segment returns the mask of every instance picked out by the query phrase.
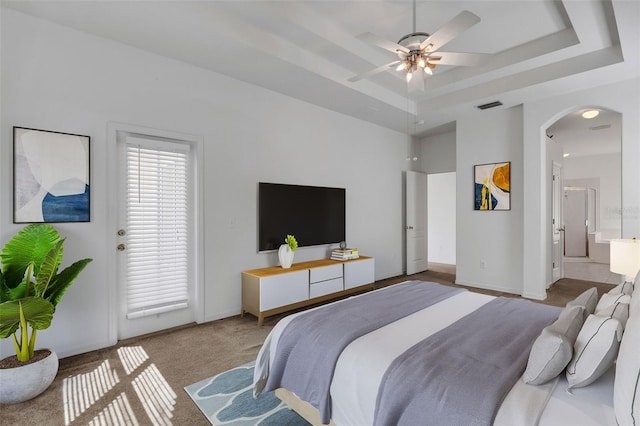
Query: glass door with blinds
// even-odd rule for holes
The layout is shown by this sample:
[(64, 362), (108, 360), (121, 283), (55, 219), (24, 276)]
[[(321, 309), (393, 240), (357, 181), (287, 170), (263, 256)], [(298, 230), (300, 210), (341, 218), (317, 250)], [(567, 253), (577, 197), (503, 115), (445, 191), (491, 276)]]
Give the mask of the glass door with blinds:
[(118, 246), (119, 308), (118, 329), (118, 338), (122, 339), (181, 325), (194, 320), (194, 289), (191, 259), (193, 232), (191, 209), (193, 204), (192, 181), (192, 155), (189, 143), (130, 133), (121, 133), (118, 138), (119, 171), (120, 179), (119, 189)]

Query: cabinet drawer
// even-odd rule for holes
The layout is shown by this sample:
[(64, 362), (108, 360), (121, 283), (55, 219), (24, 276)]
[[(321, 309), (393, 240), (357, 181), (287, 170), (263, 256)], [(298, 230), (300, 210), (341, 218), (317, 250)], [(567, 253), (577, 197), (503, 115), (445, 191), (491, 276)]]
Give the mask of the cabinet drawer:
[(341, 277), (343, 276), (343, 264), (337, 264), (335, 265), (327, 266), (316, 268), (310, 269), (310, 277), (309, 281), (312, 283), (329, 280)]
[(298, 271), (266, 277), (260, 280), (260, 310), (263, 311), (309, 299), (309, 283), (308, 278), (309, 270)]
[(344, 289), (343, 283), (343, 279), (344, 278), (340, 277), (329, 280), (320, 282), (313, 283), (309, 285), (309, 297), (312, 298), (322, 296), (324, 295), (341, 291)]
[(348, 289), (375, 282), (374, 259), (370, 258), (371, 259), (365, 259), (344, 263), (344, 285), (345, 289)]

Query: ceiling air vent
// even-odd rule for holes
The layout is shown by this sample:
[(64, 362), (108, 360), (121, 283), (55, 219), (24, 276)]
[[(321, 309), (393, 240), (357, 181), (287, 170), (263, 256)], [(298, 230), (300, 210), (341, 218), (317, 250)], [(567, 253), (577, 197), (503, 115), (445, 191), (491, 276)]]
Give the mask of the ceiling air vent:
[(611, 127), (611, 124), (604, 124), (606, 125), (602, 125), (590, 127), (588, 128), (593, 131), (599, 130), (603, 130), (608, 129)]
[(487, 103), (482, 105), (478, 105), (477, 108), (481, 110), (483, 110), (496, 107), (503, 105), (502, 102), (498, 101), (494, 101), (494, 102)]

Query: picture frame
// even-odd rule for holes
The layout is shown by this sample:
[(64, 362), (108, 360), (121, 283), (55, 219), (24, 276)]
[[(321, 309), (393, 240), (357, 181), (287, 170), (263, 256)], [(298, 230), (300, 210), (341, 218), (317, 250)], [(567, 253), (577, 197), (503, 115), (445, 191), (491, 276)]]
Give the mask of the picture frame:
[(510, 168), (511, 162), (500, 162), (474, 165), (474, 210), (483, 211), (511, 210), (510, 189)]
[(90, 136), (14, 126), (13, 131), (14, 145), (13, 168), (13, 223), (43, 223), (90, 222)]

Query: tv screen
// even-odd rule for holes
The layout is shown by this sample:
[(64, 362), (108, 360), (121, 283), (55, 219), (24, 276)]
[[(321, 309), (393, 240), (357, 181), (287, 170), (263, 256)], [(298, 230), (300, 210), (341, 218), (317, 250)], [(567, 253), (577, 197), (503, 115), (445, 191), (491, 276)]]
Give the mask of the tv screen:
[(300, 247), (335, 243), (345, 240), (345, 189), (270, 183), (260, 182), (258, 190), (258, 251), (274, 250), (279, 248), (287, 234), (294, 235)]

